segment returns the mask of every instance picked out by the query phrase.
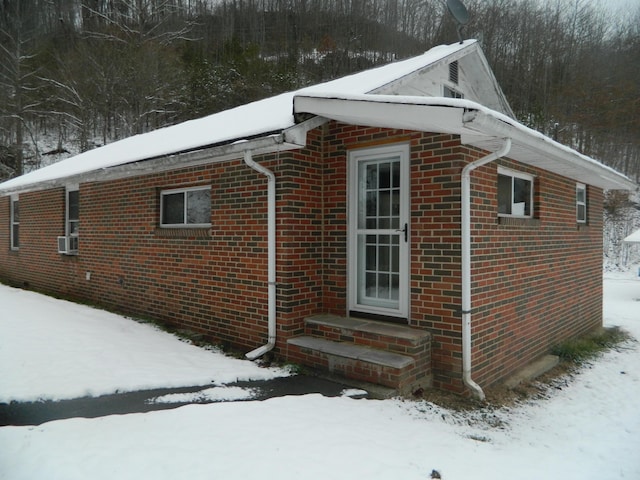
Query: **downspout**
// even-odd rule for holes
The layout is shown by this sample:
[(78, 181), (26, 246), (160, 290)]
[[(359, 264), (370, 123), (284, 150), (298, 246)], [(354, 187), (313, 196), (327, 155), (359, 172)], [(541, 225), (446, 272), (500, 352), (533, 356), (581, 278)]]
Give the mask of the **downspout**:
[(245, 164), (254, 170), (266, 176), (268, 181), (267, 199), (268, 219), (268, 232), (267, 236), (268, 248), (268, 342), (264, 345), (246, 354), (245, 357), (250, 360), (254, 360), (269, 352), (274, 348), (276, 340), (276, 179), (274, 173), (270, 170), (259, 164), (254, 161), (250, 150), (245, 150), (244, 155), (244, 160)]
[(477, 168), (492, 162), (506, 155), (511, 150), (511, 139), (506, 137), (504, 145), (498, 150), (465, 166), (462, 172), (461, 186), (462, 190), (461, 203), (461, 225), (462, 271), (462, 328), (463, 382), (479, 400), (485, 400), (485, 395), (482, 389), (471, 377), (471, 313), (472, 309), (471, 294), (471, 199), (470, 191), (471, 179), (471, 172)]

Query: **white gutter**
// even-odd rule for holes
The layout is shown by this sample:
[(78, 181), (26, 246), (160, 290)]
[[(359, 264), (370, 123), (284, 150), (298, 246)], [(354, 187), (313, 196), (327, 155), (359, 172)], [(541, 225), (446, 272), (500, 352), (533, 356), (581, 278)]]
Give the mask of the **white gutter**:
[(274, 348), (276, 340), (276, 180), (275, 175), (272, 171), (257, 163), (253, 160), (251, 150), (245, 150), (244, 155), (244, 160), (245, 164), (254, 170), (266, 176), (268, 180), (267, 200), (268, 216), (268, 232), (267, 236), (268, 244), (268, 343), (246, 354), (245, 357), (250, 360), (254, 360), (267, 353)]
[(471, 265), (471, 197), (470, 192), (471, 172), (477, 168), (492, 162), (506, 155), (511, 150), (511, 138), (505, 138), (505, 144), (498, 150), (465, 166), (462, 172), (461, 186), (462, 190), (461, 207), (461, 216), (462, 280), (462, 315), (463, 381), (478, 399), (485, 400), (485, 395), (481, 387), (471, 379), (471, 312), (472, 308), (471, 295), (471, 282), (472, 278)]

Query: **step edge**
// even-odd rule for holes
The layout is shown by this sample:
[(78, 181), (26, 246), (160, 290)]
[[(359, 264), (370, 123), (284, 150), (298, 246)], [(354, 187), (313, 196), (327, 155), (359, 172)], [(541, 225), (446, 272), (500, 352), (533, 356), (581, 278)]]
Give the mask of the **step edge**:
[[(289, 338), (286, 343), (299, 347), (317, 351), (322, 353), (365, 362), (387, 367), (402, 369), (415, 364), (415, 360), (409, 356), (391, 352), (345, 342), (337, 342), (317, 337), (307, 336)], [(388, 358), (386, 360), (395, 360), (394, 363), (376, 357), (377, 354)], [(353, 354), (348, 354), (347, 350), (352, 350)]]
[(334, 315), (317, 315), (305, 317), (305, 324), (325, 325), (329, 327), (362, 332), (413, 341), (428, 340), (431, 336), (430, 332), (426, 330), (416, 329), (408, 326), (387, 324), (382, 322), (354, 317), (342, 317)]

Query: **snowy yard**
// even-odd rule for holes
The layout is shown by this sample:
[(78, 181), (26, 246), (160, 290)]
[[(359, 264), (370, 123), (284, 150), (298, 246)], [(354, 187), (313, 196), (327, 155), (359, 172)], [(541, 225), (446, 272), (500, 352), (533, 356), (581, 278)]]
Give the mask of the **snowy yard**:
[[(436, 469), (445, 480), (466, 479), (640, 479), (640, 344), (629, 341), (584, 369), (567, 387), (550, 392), (549, 398), (508, 409), (486, 409), (468, 413), (449, 411), (426, 402), (358, 400), (347, 397), (328, 398), (317, 395), (289, 396), (267, 400), (191, 405), (171, 410), (88, 419), (78, 418), (50, 422), (34, 427), (0, 427), (0, 479), (191, 479), (428, 479)], [(259, 368), (248, 361), (227, 358), (216, 352), (197, 348), (155, 328), (104, 312), (0, 285), (0, 402), (70, 398), (166, 386), (211, 385), (213, 391), (241, 379), (263, 379), (286, 375), (286, 371)], [(605, 283), (605, 325), (619, 325), (640, 340), (640, 280), (631, 273), (606, 276)]]

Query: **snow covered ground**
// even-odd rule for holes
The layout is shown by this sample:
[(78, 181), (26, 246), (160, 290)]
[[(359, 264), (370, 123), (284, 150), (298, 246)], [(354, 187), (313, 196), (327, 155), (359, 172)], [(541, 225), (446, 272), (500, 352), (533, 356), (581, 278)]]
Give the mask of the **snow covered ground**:
[[(318, 395), (290, 396), (261, 401), (191, 405), (171, 410), (88, 419), (78, 418), (50, 422), (34, 427), (0, 427), (0, 479), (272, 479), (429, 479), (434, 469), (446, 480), (509, 479), (640, 479), (640, 344), (628, 341), (619, 349), (606, 353), (561, 389), (551, 391), (548, 398), (508, 409), (486, 409), (465, 413), (447, 410), (426, 402), (359, 400), (347, 397), (328, 398)], [(158, 330), (102, 311), (0, 286), (0, 401), (69, 398), (150, 387), (207, 384), (214, 390), (238, 379), (267, 378), (288, 373), (274, 369), (259, 369), (253, 364), (192, 346)], [(605, 282), (605, 324), (621, 326), (640, 340), (640, 280), (632, 273), (607, 275)], [(233, 391), (235, 397), (246, 398), (243, 392)]]

